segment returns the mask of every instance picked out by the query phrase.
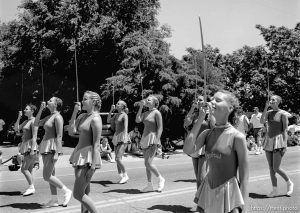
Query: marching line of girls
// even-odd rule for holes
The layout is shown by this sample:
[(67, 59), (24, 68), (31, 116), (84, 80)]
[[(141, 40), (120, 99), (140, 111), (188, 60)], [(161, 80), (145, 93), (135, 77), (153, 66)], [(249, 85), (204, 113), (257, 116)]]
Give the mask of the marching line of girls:
[[(30, 187), (23, 193), (24, 197), (35, 193), (33, 177), (33, 168), (38, 156), (38, 151), (42, 155), (43, 165), (43, 177), (45, 181), (49, 183), (51, 195), (50, 201), (43, 205), (44, 208), (55, 207), (59, 206), (57, 192), (57, 188), (61, 189), (64, 193), (64, 199), (61, 206), (67, 207), (72, 195), (81, 203), (81, 212), (97, 212), (96, 206), (89, 196), (91, 179), (94, 174), (96, 169), (100, 169), (102, 164), (100, 143), (102, 128), (102, 121), (100, 116), (101, 100), (99, 94), (91, 91), (86, 91), (83, 96), (82, 102), (76, 102), (74, 108), (69, 124), (68, 132), (70, 136), (79, 138), (78, 143), (70, 157), (70, 162), (74, 168), (75, 176), (75, 181), (73, 191), (67, 188), (55, 175), (55, 166), (58, 159), (62, 152), (63, 119), (60, 113), (63, 103), (61, 99), (53, 96), (47, 103), (42, 102), (39, 110), (35, 118), (33, 115), (36, 110), (35, 106), (31, 104), (25, 105), (24, 114), (27, 118), (21, 125), (20, 121), (23, 113), (20, 111), (14, 127), (16, 131), (23, 131), (22, 141), (19, 146), (19, 151), (23, 156), (22, 167), (21, 171), (24, 175)], [(136, 118), (136, 122), (144, 122), (145, 126), (142, 141), (144, 151), (146, 172), (147, 176), (148, 186), (140, 192), (153, 191), (151, 179), (151, 173), (153, 173), (159, 178), (158, 189), (159, 193), (163, 190), (165, 181), (157, 169), (152, 163), (154, 157), (158, 147), (161, 144), (160, 139), (162, 132), (162, 120), (160, 112), (157, 109), (159, 103), (157, 98), (153, 96), (149, 96), (146, 101), (141, 101), (140, 108)], [(122, 161), (122, 157), (129, 139), (128, 134), (128, 123), (127, 106), (124, 101), (119, 100), (116, 106), (112, 105), (107, 121), (110, 123), (115, 132), (112, 141), (115, 147), (115, 159), (120, 179), (118, 183), (126, 183), (129, 179), (124, 165)], [(37, 135), (39, 126), (43, 126), (45, 132), (39, 148), (37, 144)], [(50, 110), (50, 115), (42, 119), (41, 116), (46, 107)], [(112, 118), (111, 114), (115, 108), (118, 112)], [(141, 113), (144, 105), (150, 110)], [(87, 112), (79, 114), (81, 109)]]
[[(249, 170), (245, 135), (241, 134), (234, 126), (235, 112), (239, 105), (238, 99), (230, 92), (223, 90), (216, 92), (210, 103), (205, 102), (202, 96), (198, 96), (198, 102), (194, 103), (183, 124), (189, 131), (185, 141), (183, 151), (192, 157), (197, 183), (197, 190), (194, 201), (197, 205), (197, 212), (247, 212), (248, 188)], [(64, 200), (62, 205), (66, 207), (71, 198), (72, 192), (55, 175), (55, 165), (62, 152), (62, 142), (63, 120), (60, 111), (62, 104), (62, 100), (53, 96), (47, 103), (43, 102), (36, 116), (32, 116), (37, 108), (31, 104), (26, 105), (24, 112), (27, 120), (20, 124), (22, 113), (20, 111), (15, 126), (15, 130), (23, 130), (22, 142), (19, 147), (19, 151), (24, 157), (21, 170), (30, 186), (25, 192), (24, 196), (35, 193), (32, 171), (38, 150), (41, 153), (44, 165), (43, 172), (44, 180), (50, 184), (51, 198), (43, 207), (58, 207), (57, 188), (62, 189), (64, 193)], [(96, 206), (89, 196), (91, 179), (96, 169), (100, 169), (102, 164), (100, 143), (102, 128), (102, 121), (99, 113), (101, 108), (101, 98), (97, 93), (90, 91), (85, 91), (82, 102), (76, 102), (70, 122), (68, 131), (70, 136), (80, 138), (70, 158), (70, 162), (74, 168), (75, 180), (73, 191), (73, 197), (81, 203), (81, 212), (97, 212)], [(143, 121), (144, 129), (140, 145), (143, 150), (147, 181), (147, 185), (140, 192), (154, 191), (152, 180), (152, 172), (158, 179), (157, 191), (161, 192), (164, 188), (165, 180), (154, 164), (153, 160), (157, 151), (163, 129), (162, 117), (158, 109), (159, 101), (153, 94), (144, 100), (140, 101), (135, 121), (139, 123)], [(264, 145), (269, 166), (273, 189), (269, 197), (278, 195), (276, 173), (280, 174), (287, 181), (287, 195), (291, 195), (293, 191), (293, 183), (287, 175), (280, 167), (280, 163), (286, 149), (286, 134), (287, 118), (280, 110), (278, 106), (281, 101), (280, 96), (272, 96), (271, 101), (267, 103), (261, 121), (263, 123), (268, 122), (268, 133)], [(125, 145), (128, 141), (128, 125), (127, 106), (124, 101), (119, 100), (116, 106), (112, 105), (107, 121), (110, 122), (115, 132), (112, 141), (115, 147), (115, 159), (120, 178), (117, 182), (121, 184), (128, 182), (129, 178), (122, 160), (125, 149)], [(38, 126), (44, 126), (45, 133), (38, 149), (36, 141)], [(42, 112), (46, 107), (50, 110), (51, 114), (40, 120)], [(111, 114), (114, 109), (118, 111), (112, 118)], [(79, 114), (82, 108), (86, 113)], [(272, 111), (266, 111), (270, 105)], [(143, 112), (144, 105), (148, 110)], [(194, 108), (198, 108), (196, 114)]]

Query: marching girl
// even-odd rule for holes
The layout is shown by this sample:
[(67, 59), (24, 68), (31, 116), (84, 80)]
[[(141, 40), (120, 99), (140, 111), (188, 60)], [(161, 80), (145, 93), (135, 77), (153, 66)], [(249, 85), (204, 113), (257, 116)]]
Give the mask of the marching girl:
[[(287, 145), (287, 133), (288, 121), (287, 117), (283, 111), (279, 109), (279, 105), (282, 100), (280, 96), (272, 95), (270, 101), (266, 103), (264, 111), (260, 121), (263, 125), (267, 122), (267, 127), (268, 127), (263, 146), (269, 166), (271, 180), (273, 188), (272, 192), (267, 196), (270, 197), (278, 196), (276, 172), (286, 181), (287, 185), (287, 195), (291, 195), (293, 192), (293, 187), (294, 185), (284, 170), (280, 168), (281, 162), (284, 155), (286, 151)], [(267, 111), (270, 106), (272, 110)]]
[[(127, 108), (127, 104), (123, 101), (119, 100), (116, 106), (112, 105), (107, 119), (107, 123), (111, 123), (111, 125), (115, 128), (115, 132), (113, 137), (112, 142), (114, 146), (115, 156), (115, 160), (117, 165), (117, 169), (120, 177), (119, 183), (122, 184), (127, 182), (129, 178), (126, 171), (125, 167), (122, 161), (122, 157), (124, 153), (127, 146), (129, 140), (128, 131), (128, 116), (126, 112)], [(115, 110), (115, 107), (117, 109), (118, 113), (111, 117), (111, 113)]]
[(25, 120), (20, 126), (20, 120), (22, 116), (22, 111), (19, 111), (18, 117), (16, 122), (14, 126), (14, 130), (18, 133), (21, 129), (22, 131), (22, 141), (19, 145), (19, 153), (24, 156), (24, 158), (22, 164), (21, 171), (24, 175), (29, 185), (29, 187), (23, 194), (23, 196), (26, 196), (31, 195), (35, 193), (35, 189), (33, 179), (33, 172), (34, 164), (35, 164), (38, 157), (37, 148), (37, 142), (32, 140), (33, 136), (34, 122), (35, 117), (33, 115), (36, 110), (37, 109), (35, 105), (29, 104), (25, 106), (24, 113), (24, 114), (27, 118), (26, 122)]
[[(248, 186), (248, 181), (249, 173), (248, 168), (247, 149), (245, 136), (231, 125), (235, 116), (235, 110), (238, 105), (238, 100), (232, 93), (223, 90), (216, 93), (211, 102), (211, 106), (212, 114), (216, 121), (215, 127), (204, 131), (198, 136), (197, 135), (205, 118), (206, 110), (204, 106), (200, 109), (198, 120), (186, 138), (183, 151), (189, 155), (199, 151), (205, 144), (205, 155), (209, 169), (205, 178), (198, 189), (194, 200), (197, 205), (206, 212), (222, 213), (227, 212), (247, 212)], [(239, 175), (239, 183), (237, 177)]]
[[(197, 189), (198, 189), (206, 174), (205, 153), (204, 147), (197, 153), (193, 154), (195, 155), (191, 155), (195, 174), (196, 175)], [(197, 98), (197, 102), (193, 103), (193, 104), (191, 108), (184, 121), (184, 125), (185, 129), (189, 132), (192, 128), (193, 126), (196, 122), (199, 116), (199, 109), (200, 105), (204, 103), (204, 97), (200, 95)], [(211, 116), (211, 112), (207, 111), (204, 119), (200, 129), (199, 130), (198, 135), (200, 135), (204, 130), (213, 128), (215, 124), (215, 121), (213, 116)]]
[[(65, 186), (55, 175), (55, 165), (58, 159), (58, 156), (62, 154), (62, 146), (63, 124), (63, 119), (60, 113), (63, 103), (61, 99), (56, 97), (52, 97), (47, 103), (43, 102), (42, 103), (34, 121), (35, 131), (33, 137), (34, 142), (36, 142), (37, 134), (37, 130), (39, 126), (43, 126), (45, 133), (39, 148), (39, 150), (42, 156), (44, 166), (43, 169), (43, 176), (44, 180), (48, 182), (50, 187), (51, 193), (51, 198), (49, 202), (44, 205), (45, 208), (54, 207), (58, 206), (57, 188), (64, 190), (64, 200), (62, 205), (66, 207), (72, 196), (72, 191)], [(41, 120), (40, 119), (42, 112), (46, 107), (50, 110), (51, 114)]]
[(101, 101), (100, 97), (97, 93), (90, 91), (86, 91), (83, 96), (82, 105), (82, 109), (87, 111), (86, 113), (80, 114), (76, 120), (77, 113), (81, 110), (81, 106), (80, 101), (76, 103), (70, 122), (69, 129), (69, 135), (74, 137), (79, 135), (79, 139), (78, 143), (73, 152), (70, 158), (70, 163), (73, 165), (75, 173), (75, 180), (73, 192), (73, 195), (75, 199), (81, 202), (81, 212), (86, 212), (86, 210), (93, 213), (98, 213), (97, 209), (94, 203), (89, 196), (90, 190), (90, 183), (91, 179), (94, 174), (96, 169), (100, 169), (102, 163), (100, 153), (100, 141), (102, 129), (102, 121), (99, 113), (101, 106)]
[[(144, 158), (144, 163), (146, 168), (146, 172), (148, 183), (146, 187), (140, 191), (145, 192), (153, 191), (152, 177), (152, 172), (159, 180), (157, 192), (161, 192), (164, 187), (165, 179), (161, 175), (155, 165), (153, 165), (153, 160), (156, 154), (158, 147), (161, 143), (160, 140), (163, 129), (162, 117), (160, 112), (158, 111), (159, 101), (155, 96), (151, 95), (145, 100), (141, 100), (139, 110), (136, 116), (136, 123), (144, 122), (144, 127), (143, 134), (140, 143), (140, 145), (143, 150)], [(148, 107), (148, 111), (142, 114), (142, 110), (144, 106)]]

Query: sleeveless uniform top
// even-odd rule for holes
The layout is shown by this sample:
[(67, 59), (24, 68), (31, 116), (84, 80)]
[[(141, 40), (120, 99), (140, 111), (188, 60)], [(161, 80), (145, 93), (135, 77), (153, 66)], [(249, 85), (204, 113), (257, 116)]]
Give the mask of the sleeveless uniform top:
[[(77, 166), (89, 166), (92, 164), (93, 142), (93, 134), (91, 125), (91, 121), (96, 117), (100, 117), (101, 116), (97, 113), (93, 113), (89, 115), (89, 114), (85, 113), (76, 120), (75, 124), (77, 127), (79, 134), (79, 141), (72, 154), (70, 158), (70, 162), (74, 167)], [(95, 167), (100, 168), (102, 164), (100, 153), (100, 150), (97, 150), (97, 155), (93, 157), (96, 158), (96, 163)]]
[(57, 152), (60, 154), (62, 154), (62, 149), (61, 145), (59, 145), (58, 146), (56, 137), (57, 137), (56, 131), (55, 118), (58, 116), (62, 117), (61, 116), (59, 112), (57, 112), (47, 117), (43, 127), (45, 131), (42, 141), (40, 145), (40, 153), (42, 154), (53, 153)]
[[(230, 125), (229, 127), (225, 127), (224, 131), (221, 134), (217, 139), (216, 144), (206, 144), (205, 151), (205, 156), (207, 160), (208, 166), (208, 171), (207, 175), (204, 180), (201, 184), (196, 193), (194, 201), (199, 206), (207, 212), (221, 213), (230, 212), (235, 208), (244, 205), (244, 201), (238, 184), (236, 176), (238, 160), (236, 155), (233, 149), (234, 143), (234, 139), (238, 134), (242, 134), (236, 129)], [(212, 131), (218, 127), (205, 131), (210, 131), (206, 137), (206, 141), (211, 139), (213, 137)], [(217, 178), (224, 177), (228, 178), (220, 183)]]
[(273, 151), (279, 149), (286, 148), (287, 146), (287, 137), (286, 133), (283, 128), (283, 118), (284, 114), (281, 110), (277, 111), (271, 110), (272, 111), (268, 111), (267, 117), (268, 129), (263, 145), (264, 150), (269, 151)]
[[(148, 116), (152, 113), (156, 110), (156, 109), (154, 110), (149, 112), (143, 119), (144, 129), (142, 137), (140, 143), (141, 148), (144, 149), (148, 148), (151, 145), (156, 144), (160, 144), (160, 141), (157, 141), (157, 133), (158, 127), (155, 120), (155, 116)], [(147, 132), (145, 131), (146, 129), (147, 131)]]
[(37, 150), (37, 146), (31, 147), (32, 137), (32, 127), (34, 120), (34, 118), (24, 121), (22, 129), (22, 141), (19, 148), (19, 152), (22, 154), (26, 153), (31, 151), (31, 149), (36, 150)]
[(115, 115), (114, 114), (113, 120), (115, 128), (115, 131), (112, 142), (114, 145), (115, 146), (119, 143), (128, 143), (129, 141), (129, 137), (128, 132), (125, 132), (125, 127), (123, 118), (120, 116), (124, 113), (119, 113)]

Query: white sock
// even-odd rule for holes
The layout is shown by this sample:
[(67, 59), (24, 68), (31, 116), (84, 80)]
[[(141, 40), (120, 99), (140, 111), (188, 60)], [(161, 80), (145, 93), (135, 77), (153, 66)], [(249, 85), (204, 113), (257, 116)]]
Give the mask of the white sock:
[(151, 181), (149, 182), (148, 180), (148, 186), (152, 186), (153, 185)]
[(32, 183), (30, 186), (29, 184), (29, 189), (34, 189), (34, 185)]
[(128, 177), (127, 173), (125, 173), (127, 172), (123, 173), (123, 177)]
[(292, 182), (290, 179), (287, 181), (287, 185), (288, 183), (289, 185), (293, 183)]
[(69, 191), (69, 189), (64, 185), (62, 188), (62, 189), (65, 193)]
[(158, 177), (160, 180), (164, 179), (160, 174)]
[(273, 187), (273, 191), (277, 191), (277, 187)]

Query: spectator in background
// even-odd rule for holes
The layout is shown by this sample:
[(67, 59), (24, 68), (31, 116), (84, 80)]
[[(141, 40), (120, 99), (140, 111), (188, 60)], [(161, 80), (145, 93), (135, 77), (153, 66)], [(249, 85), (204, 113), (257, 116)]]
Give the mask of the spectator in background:
[(263, 125), (260, 121), (262, 114), (261, 112), (260, 114), (258, 107), (254, 107), (254, 114), (251, 115), (250, 124), (252, 126), (253, 130), (253, 134), (255, 141), (255, 142), (257, 145), (257, 150), (255, 154), (262, 154), (262, 147), (261, 143), (262, 137), (262, 131)]
[(1, 117), (0, 119), (0, 145), (4, 140), (4, 128), (3, 128), (5, 124), (5, 122)]
[(108, 161), (112, 163), (115, 162), (112, 157), (112, 153), (111, 155), (112, 150), (108, 142), (108, 139), (105, 137), (104, 137), (101, 142), (100, 147), (101, 153), (101, 157), (107, 157)]
[(291, 120), (291, 125), (288, 126), (288, 131), (290, 131), (294, 136), (295, 132), (300, 131), (300, 119), (298, 117), (294, 116)]
[(300, 131), (295, 133), (293, 133), (290, 131), (286, 132), (288, 133), (287, 145), (290, 146), (294, 146), (299, 145), (300, 141), (299, 138), (300, 140)]
[(257, 145), (255, 143), (254, 137), (251, 135), (247, 137), (247, 147), (249, 151), (257, 150)]
[(141, 137), (141, 135), (138, 129), (138, 126), (135, 126), (133, 130), (129, 132), (129, 138), (131, 142), (130, 146), (128, 143), (128, 151), (134, 153), (138, 151), (140, 147), (140, 144), (139, 144)]
[(174, 145), (173, 147), (169, 139), (170, 138), (166, 138), (165, 142), (163, 143), (162, 150), (164, 152), (171, 152), (175, 151)]
[(246, 136), (249, 128), (249, 120), (245, 114), (244, 113), (241, 107), (238, 107), (237, 112), (237, 122), (235, 126), (237, 130), (238, 130)]

